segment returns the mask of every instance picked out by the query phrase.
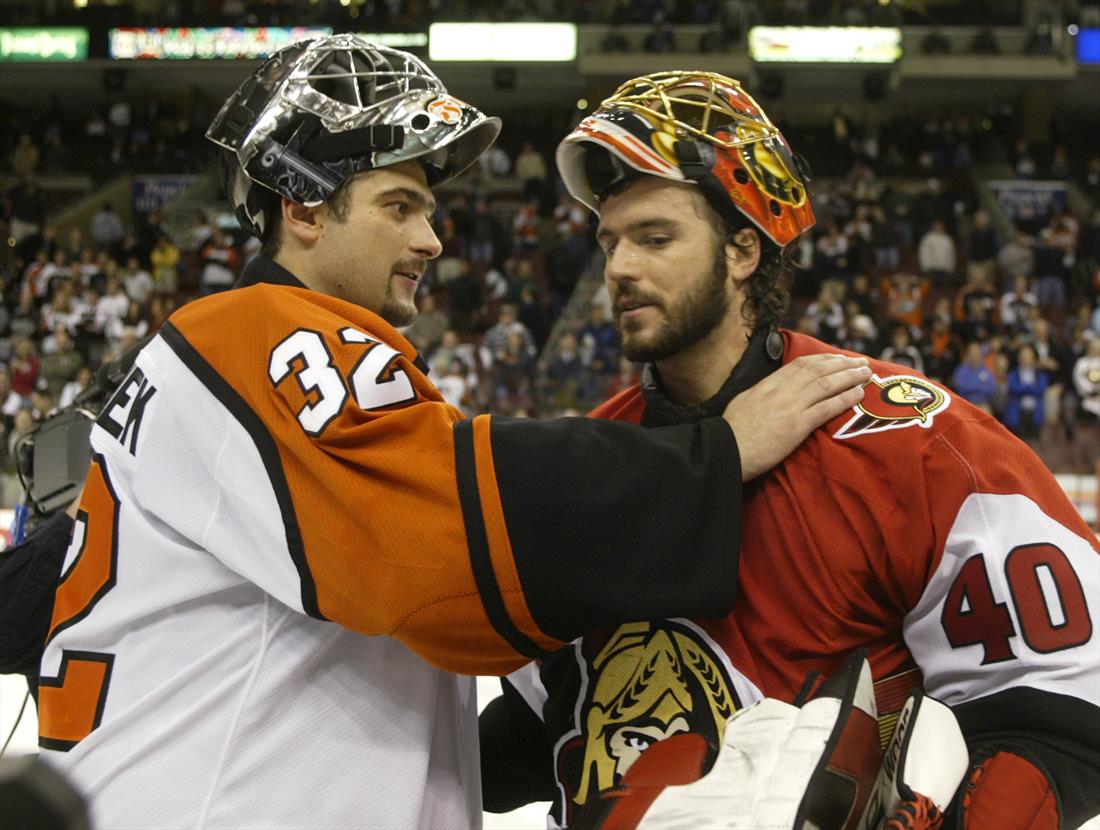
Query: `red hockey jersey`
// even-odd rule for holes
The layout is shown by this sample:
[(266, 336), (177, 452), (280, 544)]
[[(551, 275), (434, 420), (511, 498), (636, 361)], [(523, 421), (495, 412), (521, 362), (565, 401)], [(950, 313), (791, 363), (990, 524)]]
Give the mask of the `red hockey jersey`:
[[(956, 708), (1000, 696), (1006, 717), (1021, 725), (1059, 710), (1063, 718), (1096, 722), (1100, 698), (1098, 634), (1100, 568), (1097, 541), (1040, 460), (996, 421), (939, 385), (898, 366), (872, 361), (873, 377), (862, 402), (815, 432), (776, 469), (745, 486), (739, 578), (733, 613), (722, 619), (643, 621), (577, 641), (573, 649), (511, 676), (512, 686), (544, 722), (553, 751), (557, 821), (563, 822), (597, 792), (612, 787), (650, 744), (677, 732), (696, 731), (717, 744), (730, 713), (764, 696), (792, 700), (811, 671), (829, 674), (856, 648), (867, 648), (876, 684), (882, 739), (890, 735), (899, 707), (914, 686)], [(645, 424), (648, 400), (636, 386), (601, 405), (592, 416)], [(783, 362), (834, 349), (806, 336), (784, 331)]]

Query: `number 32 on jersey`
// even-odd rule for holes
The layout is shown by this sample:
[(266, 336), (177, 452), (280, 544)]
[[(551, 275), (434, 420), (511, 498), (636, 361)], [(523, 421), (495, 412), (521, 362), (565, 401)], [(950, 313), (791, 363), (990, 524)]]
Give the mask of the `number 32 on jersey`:
[(342, 411), (349, 397), (349, 389), (359, 407), (368, 411), (410, 403), (416, 400), (416, 393), (408, 374), (398, 366), (401, 352), (351, 327), (340, 330), (339, 337), (343, 344), (363, 344), (367, 347), (346, 380), (336, 366), (324, 338), (319, 332), (307, 329), (298, 329), (275, 347), (270, 355), (269, 376), (273, 385), (278, 386), (293, 372), (307, 401), (296, 415), (301, 426), (310, 436), (318, 436)]

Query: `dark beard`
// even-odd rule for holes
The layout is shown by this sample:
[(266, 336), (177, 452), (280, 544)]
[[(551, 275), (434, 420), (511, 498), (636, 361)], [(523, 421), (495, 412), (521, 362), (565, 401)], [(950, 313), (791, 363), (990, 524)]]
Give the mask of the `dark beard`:
[(674, 312), (666, 310), (668, 317), (654, 338), (645, 343), (628, 344), (620, 314), (615, 313), (615, 321), (623, 346), (623, 354), (630, 360), (636, 362), (656, 362), (679, 353), (703, 339), (721, 323), (729, 310), (729, 299), (726, 293), (727, 269), (724, 240), (719, 240), (712, 254), (711, 274), (692, 294), (679, 295)]

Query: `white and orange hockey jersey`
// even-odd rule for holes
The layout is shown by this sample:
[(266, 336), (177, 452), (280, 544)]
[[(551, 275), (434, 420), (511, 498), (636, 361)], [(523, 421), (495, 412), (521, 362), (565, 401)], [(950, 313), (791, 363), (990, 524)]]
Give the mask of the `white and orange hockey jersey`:
[[(578, 419), (546, 424), (481, 417), (466, 422), (431, 386), (411, 345), (379, 317), (357, 306), (309, 291), (272, 260), (253, 262), (240, 288), (190, 304), (176, 313), (147, 347), (103, 411), (92, 434), (94, 459), (59, 586), (40, 675), (40, 742), (45, 758), (68, 774), (91, 801), (95, 827), (129, 827), (475, 827), (481, 822), (474, 685), (460, 673), (505, 673), (592, 627), (654, 613), (724, 613), (734, 577), (740, 478), (735, 442), (723, 421), (659, 431)], [(608, 585), (646, 584), (673, 561), (695, 561), (660, 599), (613, 595)], [(625, 519), (616, 527), (592, 520), (612, 508)], [(669, 511), (683, 517), (668, 528)]]

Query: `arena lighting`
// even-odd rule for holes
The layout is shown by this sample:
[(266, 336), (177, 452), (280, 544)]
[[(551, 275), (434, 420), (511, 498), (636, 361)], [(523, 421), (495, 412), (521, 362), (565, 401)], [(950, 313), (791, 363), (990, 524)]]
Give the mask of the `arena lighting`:
[(576, 59), (577, 28), (575, 24), (567, 23), (433, 23), (429, 28), (429, 60), (437, 61), (568, 62)]
[(395, 48), (410, 48), (427, 46), (429, 41), (428, 33), (422, 32), (400, 32), (372, 33), (360, 32), (355, 35), (374, 44)]
[(19, 27), (11, 28), (0, 28), (0, 61), (18, 62), (27, 61), (79, 61), (87, 58), (89, 37), (87, 28), (65, 27)]
[(902, 55), (900, 27), (783, 27), (755, 26), (749, 30), (749, 57), (756, 62), (882, 64), (895, 63)]
[(291, 43), (332, 34), (332, 27), (283, 27), (237, 28), (224, 27), (220, 28), (122, 28), (109, 30), (108, 52), (111, 59), (256, 59), (266, 57)]

